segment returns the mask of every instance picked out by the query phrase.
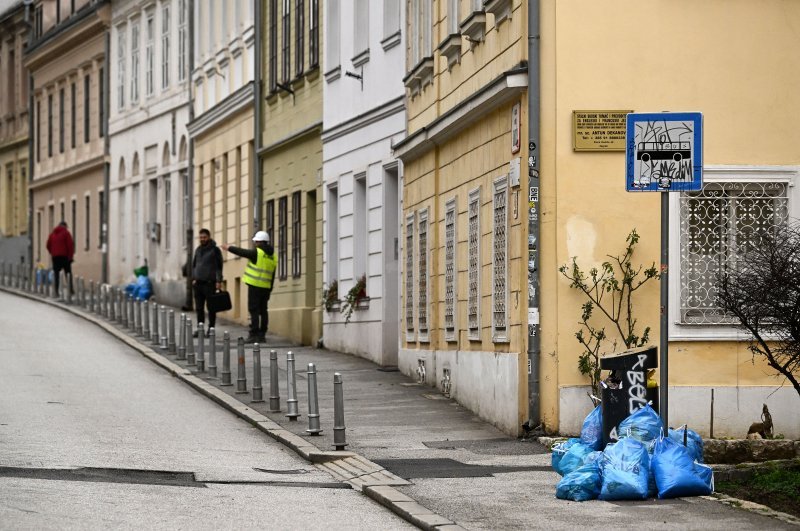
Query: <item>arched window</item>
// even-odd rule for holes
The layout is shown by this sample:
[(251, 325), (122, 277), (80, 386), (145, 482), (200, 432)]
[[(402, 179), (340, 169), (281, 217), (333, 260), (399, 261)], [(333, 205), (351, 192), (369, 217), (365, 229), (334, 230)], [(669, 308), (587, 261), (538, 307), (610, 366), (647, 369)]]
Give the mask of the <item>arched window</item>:
[(120, 181), (124, 181), (126, 177), (126, 171), (124, 157), (121, 157), (119, 162), (119, 166), (117, 180)]
[(163, 147), (162, 158), (162, 167), (165, 168), (169, 166), (170, 166), (170, 159), (169, 142), (165, 142)]
[(185, 162), (187, 159), (187, 144), (186, 137), (182, 136), (180, 140), (179, 147), (179, 162)]
[(134, 154), (134, 156), (132, 166), (132, 170), (131, 175), (134, 176), (138, 176), (139, 174), (139, 161), (138, 152)]

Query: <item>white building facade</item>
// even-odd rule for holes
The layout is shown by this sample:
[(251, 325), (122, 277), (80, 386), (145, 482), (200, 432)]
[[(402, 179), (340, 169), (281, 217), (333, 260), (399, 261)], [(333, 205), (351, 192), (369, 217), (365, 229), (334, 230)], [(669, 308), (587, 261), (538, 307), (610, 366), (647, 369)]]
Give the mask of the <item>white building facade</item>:
[(110, 148), (109, 281), (115, 285), (134, 280), (133, 270), (147, 262), (156, 298), (166, 304), (182, 305), (187, 297), (184, 269), (191, 243), (188, 239), (192, 209), (187, 126), (190, 100), (189, 30), (190, 0), (122, 0), (113, 2), (110, 42), (109, 138)]
[[(403, 71), (405, 48), (403, 36), (404, 3), (397, 0), (328, 0), (324, 5), (325, 78), (323, 96), (323, 240), (324, 282), (327, 290), (336, 285), (334, 298), (342, 303), (328, 304), (323, 317), (323, 339), (326, 347), (358, 355), (384, 366), (396, 366), (399, 341), (399, 269), (402, 168), (392, 153), (392, 146), (405, 136), (405, 119)], [(366, 279), (366, 297), (352, 313), (348, 322), (340, 309), (348, 293), (362, 276)]]

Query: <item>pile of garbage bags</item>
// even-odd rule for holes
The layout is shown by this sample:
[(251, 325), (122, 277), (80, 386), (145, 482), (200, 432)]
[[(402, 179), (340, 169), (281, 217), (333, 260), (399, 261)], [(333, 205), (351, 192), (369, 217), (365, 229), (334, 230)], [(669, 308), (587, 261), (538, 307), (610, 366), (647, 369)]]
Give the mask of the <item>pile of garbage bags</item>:
[(572, 438), (553, 447), (552, 466), (562, 477), (556, 488), (556, 496), (561, 499), (583, 501), (595, 499), (608, 500), (638, 500), (656, 496), (660, 499), (712, 494), (713, 490), (713, 474), (711, 468), (703, 464), (703, 440), (697, 433), (684, 426), (679, 429), (669, 429), (665, 437), (660, 418), (648, 403), (622, 421), (618, 427), (619, 441), (610, 443), (603, 448), (602, 423), (602, 409), (599, 405), (587, 416), (583, 424), (580, 438)]
[(125, 288), (125, 293), (137, 300), (148, 300), (153, 294), (152, 284), (149, 278), (149, 269), (146, 264), (133, 270), (136, 277), (136, 281), (128, 284)]

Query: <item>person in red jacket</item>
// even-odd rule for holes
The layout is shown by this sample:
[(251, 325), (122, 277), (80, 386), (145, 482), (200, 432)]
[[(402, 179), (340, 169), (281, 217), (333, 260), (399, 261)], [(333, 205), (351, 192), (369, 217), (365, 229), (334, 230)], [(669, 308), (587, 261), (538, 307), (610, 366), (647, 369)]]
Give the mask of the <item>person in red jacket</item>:
[(52, 232), (49, 236), (47, 242), (46, 247), (52, 258), (55, 283), (55, 295), (58, 296), (59, 292), (59, 280), (60, 272), (63, 270), (68, 277), (70, 293), (73, 293), (72, 282), (72, 275), (71, 266), (74, 256), (74, 244), (72, 236), (67, 227), (67, 223), (62, 221)]

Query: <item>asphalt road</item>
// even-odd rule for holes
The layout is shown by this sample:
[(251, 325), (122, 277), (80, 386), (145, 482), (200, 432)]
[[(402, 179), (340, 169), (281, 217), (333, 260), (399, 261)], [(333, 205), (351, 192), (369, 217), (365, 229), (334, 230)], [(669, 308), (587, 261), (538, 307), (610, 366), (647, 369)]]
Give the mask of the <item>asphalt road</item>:
[(74, 316), (39, 303), (0, 293), (0, 514), (0, 529), (229, 529), (402, 529), (409, 525), (356, 491), (349, 490), (266, 436), (199, 395), (103, 331)]

